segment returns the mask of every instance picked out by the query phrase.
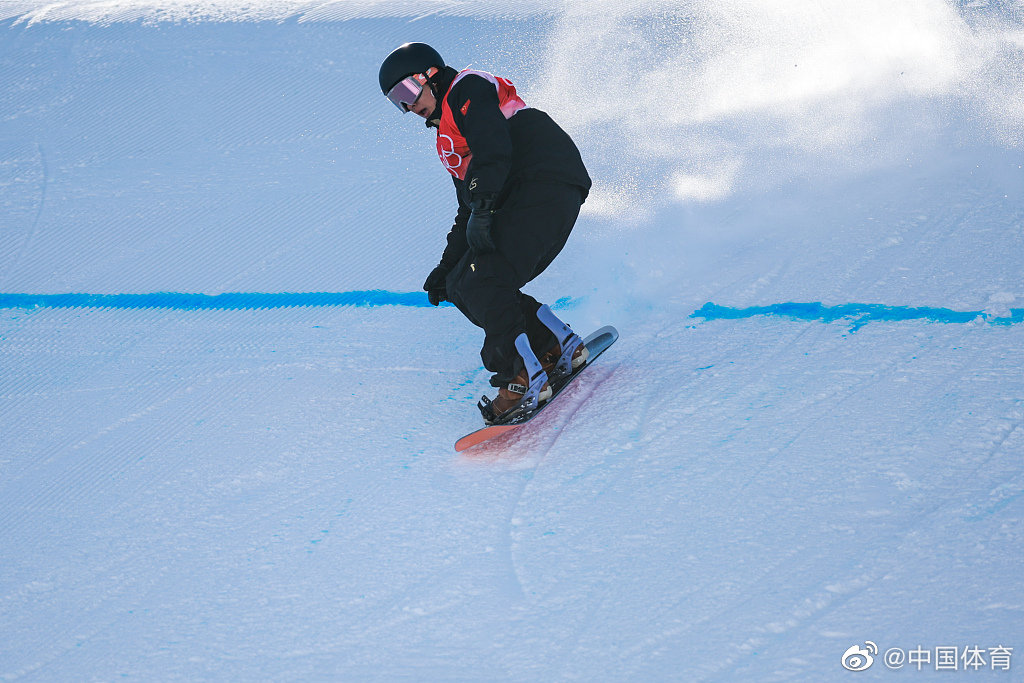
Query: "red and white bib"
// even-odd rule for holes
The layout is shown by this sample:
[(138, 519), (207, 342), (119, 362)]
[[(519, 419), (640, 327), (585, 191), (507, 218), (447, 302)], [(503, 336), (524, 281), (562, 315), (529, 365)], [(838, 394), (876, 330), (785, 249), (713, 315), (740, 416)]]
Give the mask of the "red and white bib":
[[(456, 125), (453, 114), (447, 101), (447, 92), (442, 103), (442, 114), (437, 135), (437, 152), (442, 163), (451, 174), (464, 181), (472, 156), (468, 143)], [(453, 88), (464, 76), (473, 75), (483, 77), (496, 87), (501, 112), (507, 119), (528, 106), (518, 95), (512, 82), (504, 78), (494, 76), (486, 72), (467, 69), (459, 73), (452, 83)], [(462, 114), (465, 116), (472, 104), (471, 99), (462, 106)]]

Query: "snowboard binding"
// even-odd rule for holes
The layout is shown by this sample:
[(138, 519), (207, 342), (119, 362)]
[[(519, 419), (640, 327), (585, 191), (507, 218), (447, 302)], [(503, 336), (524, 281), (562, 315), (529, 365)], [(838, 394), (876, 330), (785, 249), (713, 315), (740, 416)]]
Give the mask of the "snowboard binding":
[[(548, 370), (550, 382), (556, 383), (568, 378), (579, 366), (586, 362), (587, 354), (582, 338), (552, 312), (547, 304), (540, 306), (537, 312), (537, 318), (552, 332), (559, 344), (560, 356), (554, 363), (554, 367)], [(584, 349), (584, 353), (573, 358), (577, 350), (582, 345)]]
[(484, 422), (487, 426), (502, 425), (510, 425), (525, 421), (537, 408), (531, 410), (523, 406), (517, 406), (499, 415), (495, 411), (491, 399), (483, 395), (477, 405), (483, 417)]
[[(523, 361), (523, 367), (513, 381), (500, 390), (498, 398), (494, 401), (485, 396), (477, 403), (486, 425), (505, 424), (514, 424), (527, 418), (552, 397), (552, 391), (548, 381), (548, 375), (532, 350), (527, 336), (524, 332), (515, 339), (516, 348)], [(496, 401), (506, 405), (500, 410), (495, 405)]]

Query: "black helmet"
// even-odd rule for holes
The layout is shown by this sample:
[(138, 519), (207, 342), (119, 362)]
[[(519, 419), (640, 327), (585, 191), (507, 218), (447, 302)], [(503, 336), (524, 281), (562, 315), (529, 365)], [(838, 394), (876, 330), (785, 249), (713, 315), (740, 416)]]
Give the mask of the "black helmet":
[(427, 44), (421, 43), (406, 43), (395, 50), (383, 61), (379, 73), (379, 81), (382, 92), (386, 95), (397, 83), (407, 76), (424, 73), (431, 67), (443, 68), (445, 64), (439, 53)]

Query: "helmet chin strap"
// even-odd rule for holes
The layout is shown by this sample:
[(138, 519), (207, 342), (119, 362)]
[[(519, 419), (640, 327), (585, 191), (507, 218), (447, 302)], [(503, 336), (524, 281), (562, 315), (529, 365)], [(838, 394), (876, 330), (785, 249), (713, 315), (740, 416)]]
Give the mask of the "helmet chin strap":
[(434, 111), (426, 118), (425, 125), (429, 128), (439, 128), (440, 121), (442, 113), (441, 99), (444, 94), (439, 94), (435, 78), (441, 71), (435, 67), (431, 67), (425, 74), (426, 78), (424, 82), (425, 86), (430, 88), (436, 103)]

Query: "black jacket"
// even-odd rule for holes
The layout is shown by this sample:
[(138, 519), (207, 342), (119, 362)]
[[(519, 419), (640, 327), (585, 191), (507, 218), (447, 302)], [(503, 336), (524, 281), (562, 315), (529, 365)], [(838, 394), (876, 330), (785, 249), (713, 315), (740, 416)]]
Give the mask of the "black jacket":
[[(440, 264), (450, 270), (468, 249), (465, 233), (473, 195), (490, 194), (497, 196), (497, 208), (517, 184), (531, 181), (566, 184), (579, 187), (585, 200), (592, 184), (577, 147), (567, 133), (543, 111), (529, 108), (519, 111), (510, 119), (505, 119), (499, 108), (497, 93), (494, 85), (482, 77), (470, 74), (464, 77), (449, 91), (446, 100), (452, 112), (455, 124), (468, 142), (472, 155), (465, 182), (454, 177), (459, 206)], [(473, 103), (465, 116), (460, 112), (469, 99)], [(440, 106), (434, 116), (440, 119)]]

